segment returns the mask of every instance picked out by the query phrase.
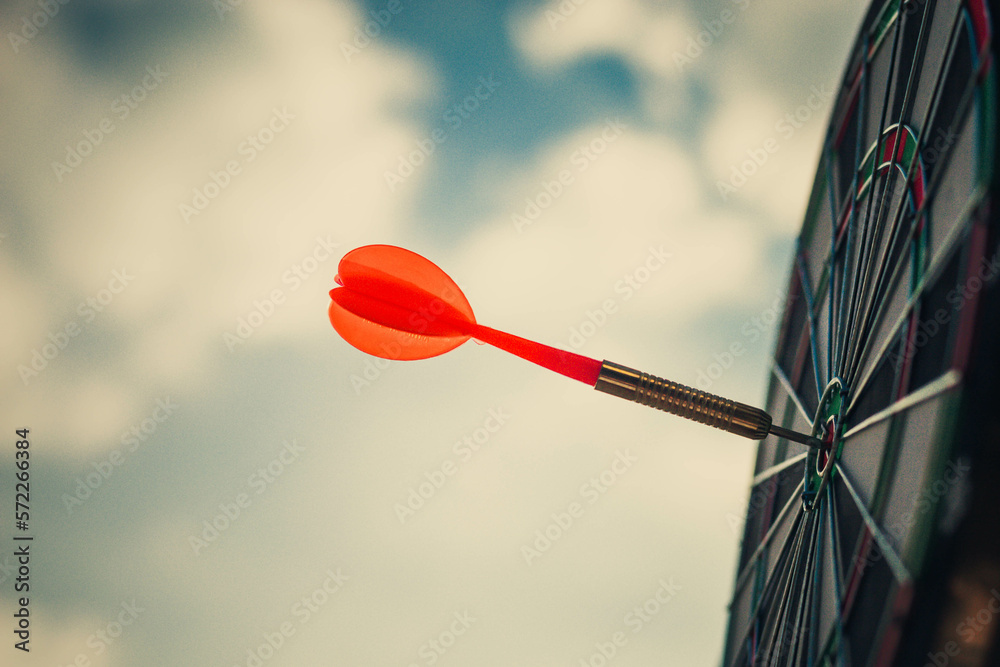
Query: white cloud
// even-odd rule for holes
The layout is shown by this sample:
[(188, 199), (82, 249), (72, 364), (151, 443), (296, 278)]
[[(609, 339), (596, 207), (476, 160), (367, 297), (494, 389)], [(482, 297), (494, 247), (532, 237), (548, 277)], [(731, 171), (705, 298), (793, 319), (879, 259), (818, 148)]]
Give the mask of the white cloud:
[(681, 58), (689, 37), (698, 31), (685, 6), (630, 0), (612, 3), (593, 1), (551, 0), (543, 6), (512, 16), (510, 26), (512, 40), (531, 65), (546, 70), (558, 69), (590, 56), (613, 55), (621, 57), (635, 72), (639, 81), (638, 92), (646, 117), (665, 123), (677, 119), (690, 101), (685, 99), (678, 84), (684, 77), (685, 66)]
[(693, 24), (682, 6), (666, 7), (662, 4), (630, 0), (615, 3), (562, 0), (552, 0), (528, 13), (513, 18), (512, 25), (513, 38), (524, 54), (537, 63), (550, 66), (563, 65), (588, 55), (607, 53), (617, 54), (657, 77), (674, 77), (680, 72), (671, 56), (682, 49)]
[(702, 154), (710, 177), (713, 181), (713, 195), (718, 203), (737, 208), (751, 206), (761, 211), (771, 233), (787, 237), (794, 236), (800, 227), (815, 171), (831, 102), (827, 85), (805, 88), (795, 104), (784, 105), (777, 99), (734, 79), (720, 96), (720, 102), (706, 126)]
[[(795, 129), (794, 135), (774, 128), (784, 115), (806, 102), (813, 89), (834, 86), (842, 66), (839, 60), (821, 57), (838, 44), (846, 43), (854, 29), (853, 22), (843, 20), (845, 9), (840, 3), (824, 3), (804, 21), (800, 7), (733, 2), (712, 11), (631, 0), (621, 3), (553, 1), (511, 19), (512, 37), (530, 63), (541, 68), (563, 68), (590, 55), (609, 54), (620, 56), (636, 73), (644, 116), (674, 132), (676, 121), (692, 113), (713, 118), (700, 138), (714, 191), (732, 176), (732, 168), (750, 157), (745, 152), (761, 149), (763, 140), (774, 137), (778, 150), (767, 156), (769, 165), (748, 165), (753, 174), (732, 199), (715, 198), (715, 204), (756, 207), (775, 234), (793, 235), (800, 225), (831, 100), (825, 98), (809, 122)], [(683, 80), (698, 81), (709, 95), (709, 109), (691, 109), (698, 103), (684, 86), (677, 85)], [(793, 69), (782, 66), (792, 52), (808, 54)], [(777, 71), (790, 72), (792, 76), (776, 76)], [(862, 8), (853, 6), (849, 13), (858, 14)]]
[[(288, 299), (242, 348), (314, 334), (324, 323), (316, 314), (317, 295), (330, 289), (340, 253), (330, 257), (304, 282), (287, 273), (315, 251), (318, 237), (340, 244), (341, 253), (354, 243), (393, 236), (407, 216), (415, 188), (390, 193), (383, 175), (419, 136), (420, 128), (392, 115), (399, 104), (421, 100), (434, 93), (435, 82), (428, 66), (375, 40), (347, 62), (339, 45), (351, 42), (363, 15), (344, 5), (305, 0), (293, 7), (251, 3), (238, 10), (253, 28), (227, 37), (242, 43), (231, 46), (269, 54), (258, 61), (200, 61), (196, 47), (174, 61), (158, 62), (167, 77), (123, 120), (106, 101), (132, 84), (105, 83), (102, 90), (56, 85), (75, 69), (68, 53), (55, 58), (43, 50), (45, 67), (18, 81), (28, 91), (51, 89), (61, 98), (28, 124), (81, 128), (35, 142), (30, 153), (61, 159), (67, 142), (76, 142), (107, 117), (115, 127), (77, 168), (57, 182), (49, 165), (21, 193), (29, 210), (40, 212), (34, 228), (59, 232), (39, 235), (39, 262), (49, 267), (47, 281), (56, 298), (41, 298), (38, 286), (24, 280), (13, 298), (25, 302), (12, 352), (15, 363), (27, 363), (32, 348), (44, 345), (47, 332), (73, 319), (82, 329), (73, 346), (107, 345), (101, 338), (111, 333), (119, 342), (118, 355), (85, 372), (77, 365), (59, 381), (76, 383), (74, 404), (101, 395), (116, 408), (69, 410), (53, 428), (55, 442), (77, 442), (83, 448), (102, 448), (115, 440), (122, 416), (140, 417), (143, 406), (112, 394), (134, 395), (143, 388), (186, 381), (197, 387), (227, 349), (222, 338), (277, 288)], [(105, 289), (113, 271), (122, 269), (136, 277), (93, 321), (80, 319), (77, 304)], [(86, 384), (88, 374), (128, 368), (115, 392), (95, 394)], [(216, 182), (222, 186), (202, 211), (193, 214), (196, 190), (215, 193)], [(36, 381), (40, 384), (71, 355), (63, 354)], [(252, 134), (271, 142), (251, 151), (247, 142)], [(239, 163), (239, 174), (226, 174), (229, 160)], [(24, 54), (25, 66), (32, 67), (31, 54)], [(190, 206), (186, 222), (180, 204)]]
[[(591, 162), (580, 149), (601, 136), (602, 125), (584, 128), (550, 146), (507, 192), (507, 211), (485, 225), (466, 242), (454, 264), (476, 309), (489, 305), (491, 315), (508, 323), (542, 327), (536, 314), (549, 313), (545, 319), (555, 331), (564, 332), (588, 310), (610, 297), (630, 309), (667, 309), (671, 326), (681, 328), (709, 310), (731, 304), (753, 290), (752, 276), (762, 261), (762, 241), (745, 222), (724, 214), (714, 213), (706, 206), (690, 155), (676, 143), (659, 135), (628, 128)], [(654, 248), (670, 255), (669, 259), (650, 273), (644, 267)], [(628, 287), (627, 275), (644, 279), (638, 291)]]

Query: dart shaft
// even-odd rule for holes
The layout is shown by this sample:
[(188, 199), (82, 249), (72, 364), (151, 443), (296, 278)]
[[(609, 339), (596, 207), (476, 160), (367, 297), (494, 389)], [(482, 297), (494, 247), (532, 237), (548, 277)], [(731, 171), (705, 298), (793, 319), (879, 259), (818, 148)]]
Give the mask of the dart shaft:
[(606, 393), (614, 395), (732, 433), (756, 440), (762, 439), (769, 434), (772, 419), (765, 411), (696, 389), (604, 360), (595, 388)]
[(772, 424), (769, 432), (779, 437), (812, 447), (821, 447), (822, 443), (817, 439), (798, 432), (794, 431)]
[(645, 373), (605, 360), (602, 364), (595, 389), (735, 434), (755, 440), (764, 439), (769, 433), (810, 446), (820, 446), (819, 441), (812, 437), (773, 425), (771, 416), (763, 410)]

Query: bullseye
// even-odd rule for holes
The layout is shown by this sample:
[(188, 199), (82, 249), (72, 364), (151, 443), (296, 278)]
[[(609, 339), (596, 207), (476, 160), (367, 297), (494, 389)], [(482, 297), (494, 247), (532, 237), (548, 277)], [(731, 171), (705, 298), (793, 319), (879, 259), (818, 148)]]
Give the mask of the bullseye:
[(809, 511), (815, 508), (817, 500), (824, 490), (834, 469), (839, 454), (841, 427), (841, 416), (845, 403), (842, 383), (839, 378), (834, 378), (827, 386), (820, 400), (813, 424), (812, 436), (821, 442), (821, 447), (810, 450), (808, 454), (802, 495), (804, 508)]

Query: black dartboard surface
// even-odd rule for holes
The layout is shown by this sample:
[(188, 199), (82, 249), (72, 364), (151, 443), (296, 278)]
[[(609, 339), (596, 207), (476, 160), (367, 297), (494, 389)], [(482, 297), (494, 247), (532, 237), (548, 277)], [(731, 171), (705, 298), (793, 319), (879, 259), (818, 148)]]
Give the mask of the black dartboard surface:
[(985, 1), (874, 1), (862, 24), (836, 97), (790, 275), (786, 307), (771, 368), (767, 408), (777, 424), (821, 438), (825, 448), (816, 451), (771, 435), (758, 447), (722, 662), (725, 667), (752, 665), (911, 666), (1000, 664), (1000, 362), (1000, 253), (998, 247), (996, 63), (993, 56), (997, 4)]

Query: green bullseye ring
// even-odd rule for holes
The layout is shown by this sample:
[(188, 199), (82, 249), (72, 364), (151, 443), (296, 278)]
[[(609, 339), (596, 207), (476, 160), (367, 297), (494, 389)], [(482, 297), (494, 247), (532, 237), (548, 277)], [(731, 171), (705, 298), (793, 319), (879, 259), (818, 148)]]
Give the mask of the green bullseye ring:
[(842, 447), (843, 423), (842, 414), (846, 404), (846, 392), (839, 378), (834, 378), (827, 386), (820, 400), (814, 420), (811, 435), (824, 443), (824, 447), (820, 449), (813, 448), (808, 451), (804, 473), (804, 483), (802, 496), (803, 506), (806, 511), (812, 511), (816, 506), (816, 501), (828, 482), (834, 470), (834, 463), (840, 458)]

